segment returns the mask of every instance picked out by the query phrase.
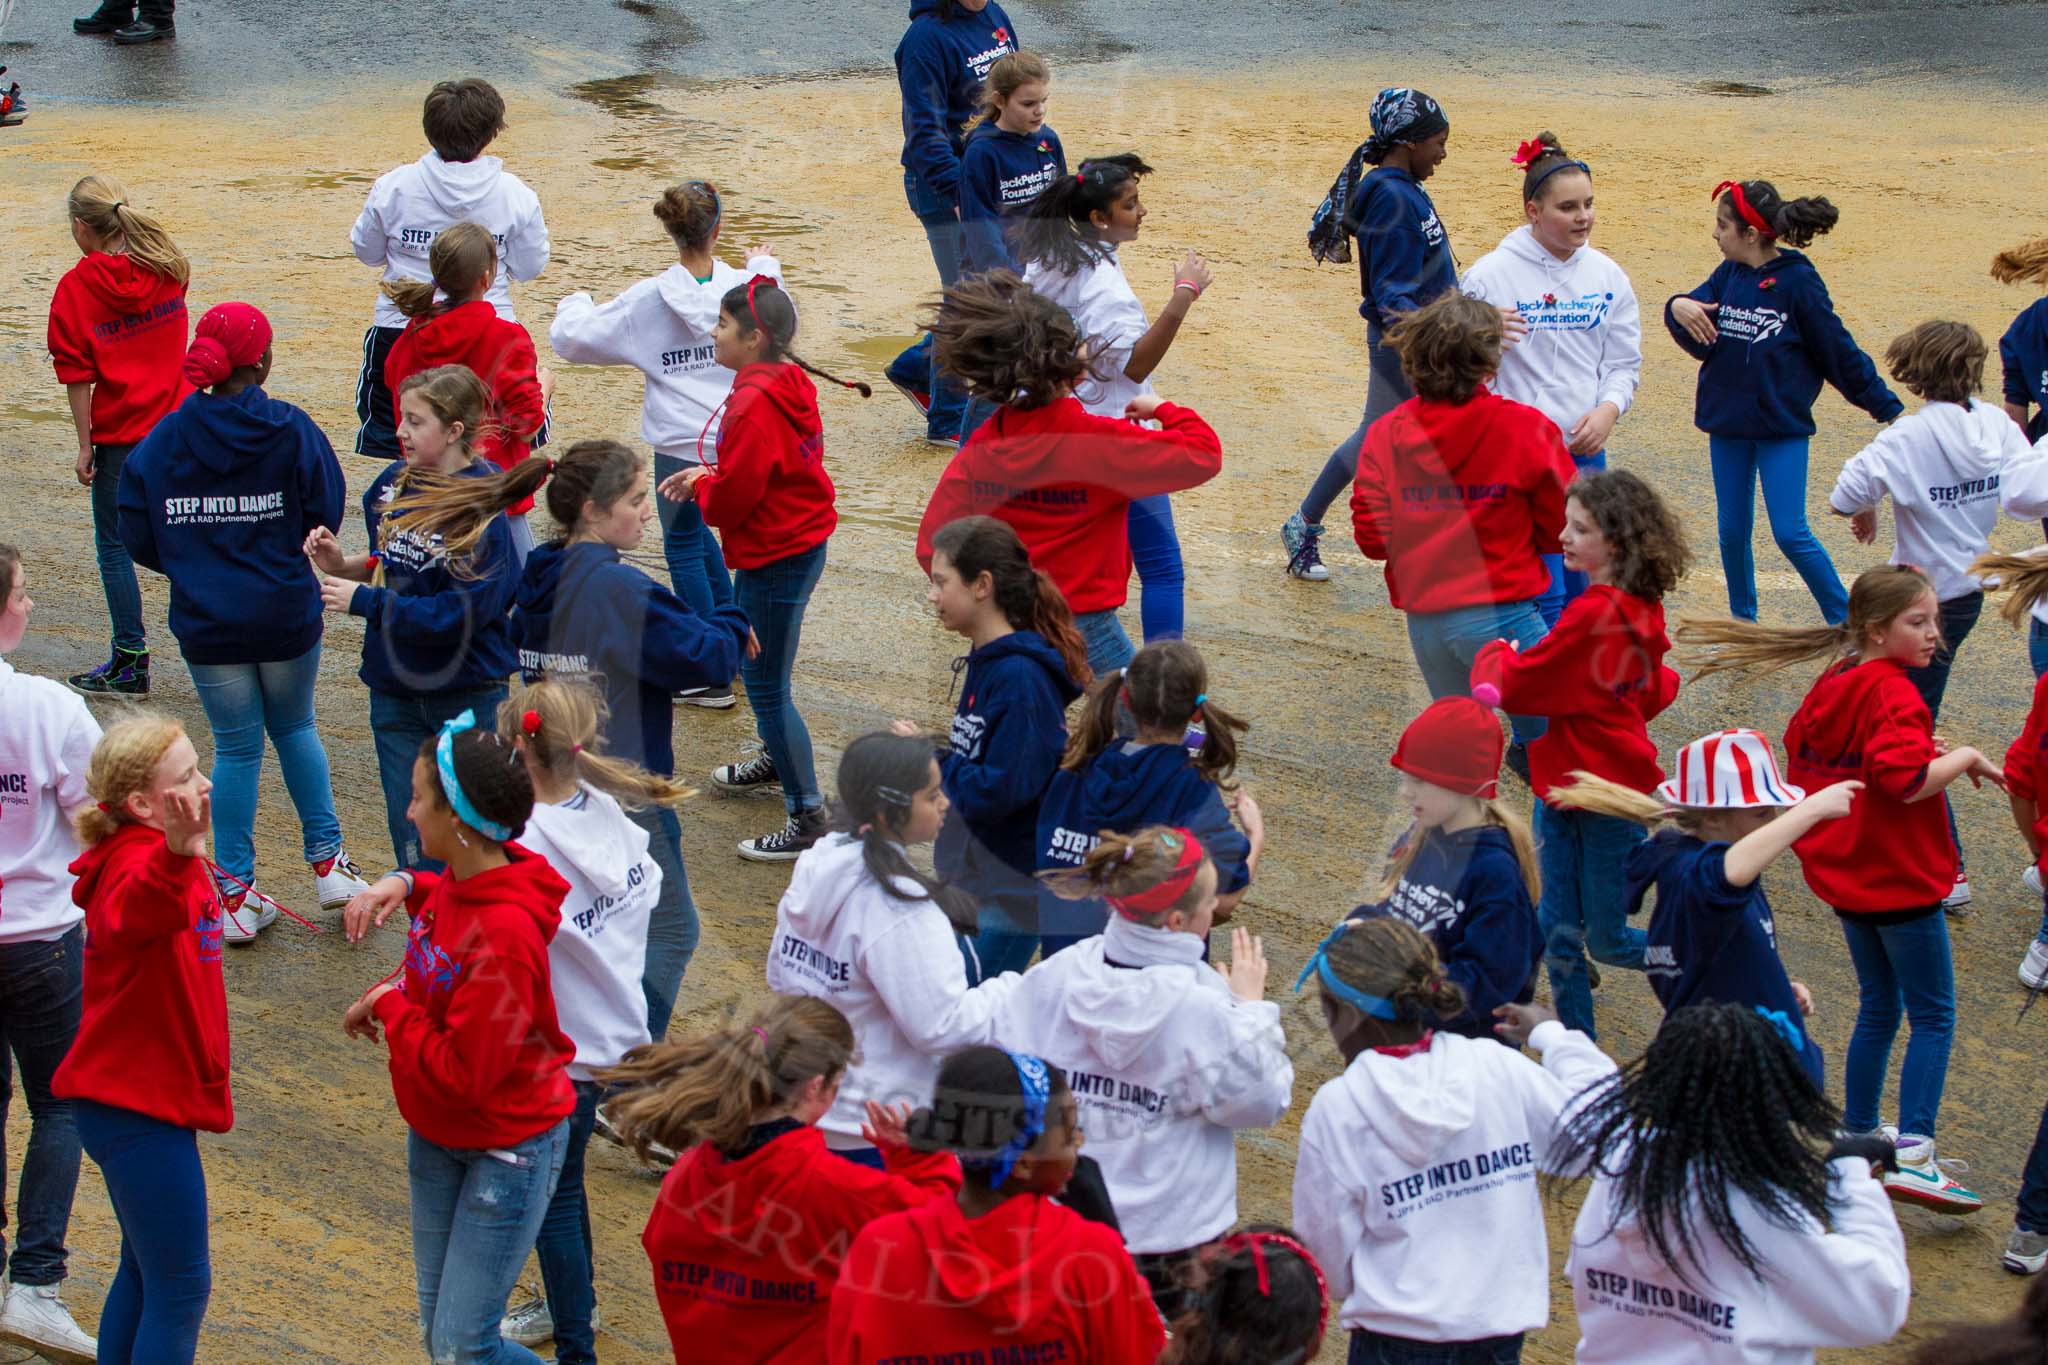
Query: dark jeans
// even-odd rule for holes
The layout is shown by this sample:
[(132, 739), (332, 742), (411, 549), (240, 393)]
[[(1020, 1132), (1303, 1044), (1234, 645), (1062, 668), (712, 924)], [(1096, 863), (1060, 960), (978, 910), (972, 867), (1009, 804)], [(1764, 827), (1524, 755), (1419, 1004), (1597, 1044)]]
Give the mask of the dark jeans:
[[(963, 426), (968, 395), (937, 368), (928, 332), (891, 362), (886, 372), (892, 381), (929, 394), (928, 435), (937, 436), (968, 435)], [(925, 233), (942, 288), (954, 285), (963, 271), (964, 237), (956, 207), (942, 201), (906, 168), (904, 176), (905, 194)]]
[(65, 1279), (67, 1250), (64, 1244), (79, 1172), (80, 1148), (72, 1101), (51, 1096), (50, 1079), (72, 1045), (81, 1019), (83, 925), (54, 940), (0, 945), (0, 1065), (0, 1129), (4, 1125), (13, 1088), (10, 1063), (18, 1065), (31, 1117), (30, 1135), (19, 1178), (16, 1209), (17, 1237), (8, 1271), (15, 1284), (52, 1285)]
[(116, 500), (121, 473), (133, 445), (94, 445), (94, 471), (91, 494), (96, 560), (111, 623), (113, 649), (139, 653), (147, 649), (139, 587), (133, 562), (118, 533)]
[(438, 733), (444, 723), (474, 709), (480, 729), (494, 729), (497, 705), (508, 695), (504, 683), (479, 689), (408, 698), (370, 690), (370, 718), (389, 833), (398, 867), (439, 872), (444, 865), (420, 854), (417, 831), (405, 815), (411, 796), (411, 776), (422, 742)]
[(101, 1169), (122, 1234), (119, 1269), (108, 1292), (97, 1327), (99, 1361), (112, 1365), (188, 1365), (196, 1359), (196, 1346), (211, 1290), (206, 1187), (195, 1133), (125, 1109), (77, 1099), (74, 1103), (77, 1128), (85, 1151)]
[(627, 815), (649, 835), (649, 852), (663, 876), (658, 898), (650, 917), (642, 984), (647, 1005), (650, 1036), (657, 1042), (666, 1036), (681, 982), (700, 937), (700, 921), (689, 886), (680, 848), (680, 822), (674, 810), (665, 806), (629, 811)]
[(804, 613), (826, 561), (826, 542), (755, 569), (738, 569), (734, 576), (735, 600), (752, 624), (760, 645), (759, 656), (741, 661), (742, 675), (760, 740), (774, 762), (783, 790), (788, 815), (823, 807), (809, 732), (792, 696), (791, 683)]
[[(1956, 652), (1978, 623), (1983, 605), (1983, 592), (1974, 591), (1939, 603), (1940, 625), (1943, 641), (1926, 667), (1910, 669), (1906, 672), (1937, 723), (1942, 702)], [(1944, 792), (1943, 801), (1952, 840), (1957, 850), (1959, 871), (1963, 863), (1956, 822), (1948, 795)]]
[(547, 1301), (553, 1321), (556, 1365), (596, 1365), (592, 1316), (595, 1307), (594, 1250), (584, 1178), (585, 1152), (594, 1127), (595, 1114), (605, 1089), (594, 1082), (576, 1081), (577, 1108), (569, 1120), (567, 1144), (560, 1174), (538, 1234), (536, 1248)]
[(356, 453), (388, 460), (399, 458), (401, 453), (396, 439), (394, 399), (384, 379), (385, 365), (391, 349), (404, 329), (373, 326), (366, 330), (363, 342), (363, 359), (355, 395), (355, 407), (359, 422), (354, 444)]
[[(708, 616), (715, 606), (733, 602), (732, 582), (717, 536), (704, 521), (698, 504), (692, 497), (680, 502), (657, 496), (657, 508), (663, 530), (663, 550), (674, 594), (700, 616)], [(698, 463), (658, 453), (654, 454), (656, 484)]]
[(1382, 344), (1381, 329), (1368, 323), (1368, 356), (1369, 380), (1366, 404), (1360, 426), (1332, 453), (1298, 510), (1309, 525), (1320, 525), (1332, 502), (1355, 482), (1361, 446), (1368, 430), (1380, 417), (1414, 395), (1401, 369), (1399, 360), (1392, 348)]
[(1363, 1329), (1354, 1329), (1351, 1333), (1346, 1365), (1519, 1365), (1525, 1337), (1521, 1334), (1460, 1342), (1425, 1342), (1382, 1334)]
[(2048, 1234), (2048, 1107), (2044, 1109), (2035, 1139), (2026, 1161), (2016, 1207), (2016, 1225), (2023, 1230)]

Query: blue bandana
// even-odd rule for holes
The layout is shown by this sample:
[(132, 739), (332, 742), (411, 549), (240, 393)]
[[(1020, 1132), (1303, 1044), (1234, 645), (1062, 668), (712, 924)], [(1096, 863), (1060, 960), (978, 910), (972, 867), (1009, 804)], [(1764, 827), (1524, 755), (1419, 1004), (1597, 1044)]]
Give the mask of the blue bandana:
[(483, 818), (460, 787), (452, 757), (453, 739), (457, 734), (474, 729), (477, 723), (474, 710), (468, 710), (446, 723), (441, 729), (436, 747), (436, 765), (445, 797), (460, 820), (488, 838), (500, 843), (509, 842), (514, 833), (508, 826)]
[(1324, 987), (1332, 996), (1372, 1017), (1391, 1022), (1401, 1019), (1401, 1011), (1388, 999), (1367, 993), (1343, 981), (1329, 964), (1327, 950), (1352, 927), (1353, 921), (1347, 920), (1336, 927), (1318, 947), (1296, 981), (1294, 989), (1299, 994), (1312, 972), (1318, 976)]
[(1050, 1073), (1046, 1063), (1035, 1056), (1013, 1052), (1007, 1054), (1017, 1073), (1021, 1084), (1024, 1109), (1021, 1125), (1006, 1144), (991, 1157), (963, 1160), (962, 1165), (970, 1169), (985, 1169), (991, 1172), (991, 1188), (999, 1187), (1007, 1180), (1019, 1158), (1031, 1148), (1045, 1131), (1050, 1092)]
[(1422, 141), (1449, 127), (1448, 120), (1437, 101), (1413, 88), (1397, 87), (1381, 90), (1372, 102), (1369, 112), (1370, 137), (1367, 145), (1380, 157), (1397, 145)]

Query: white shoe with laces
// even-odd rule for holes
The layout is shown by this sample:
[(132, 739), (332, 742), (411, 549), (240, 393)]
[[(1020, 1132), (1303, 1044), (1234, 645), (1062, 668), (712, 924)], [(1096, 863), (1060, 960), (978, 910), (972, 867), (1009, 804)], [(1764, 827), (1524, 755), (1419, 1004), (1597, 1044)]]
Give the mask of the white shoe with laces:
[(9, 1282), (4, 1307), (0, 1307), (0, 1337), (33, 1347), (47, 1359), (64, 1362), (92, 1362), (97, 1360), (96, 1339), (84, 1333), (61, 1298), (60, 1285), (32, 1286)]
[(1971, 886), (1966, 873), (1958, 869), (1951, 889), (1941, 902), (1944, 909), (1951, 912), (1960, 911), (1971, 902), (1973, 895)]
[(278, 910), (273, 904), (255, 893), (252, 888), (221, 897), (222, 921), (222, 942), (228, 946), (245, 947), (254, 943), (261, 931), (271, 926), (278, 917)]
[(369, 884), (344, 851), (337, 851), (333, 858), (310, 864), (316, 879), (319, 908), (324, 911), (340, 910), (356, 895), (368, 889)]
[(2048, 987), (2048, 944), (2036, 939), (2028, 948), (2018, 971), (2019, 980), (2023, 986), (2032, 991), (2038, 991)]
[(543, 1294), (529, 1289), (525, 1299), (507, 1311), (499, 1325), (500, 1334), (504, 1339), (529, 1348), (541, 1345), (553, 1339), (554, 1325), (549, 1306)]
[(2045, 896), (2043, 881), (2038, 864), (2027, 867), (2023, 874), (2023, 883), (2036, 897)]
[(1968, 1173), (1968, 1164), (1958, 1161), (1937, 1161), (1933, 1139), (1902, 1137), (1897, 1144), (1898, 1170), (1884, 1174), (1883, 1181), (1887, 1195), (1895, 1202), (1914, 1204), (1942, 1214), (1963, 1215), (1982, 1209), (1982, 1198), (1955, 1179), (1951, 1172)]

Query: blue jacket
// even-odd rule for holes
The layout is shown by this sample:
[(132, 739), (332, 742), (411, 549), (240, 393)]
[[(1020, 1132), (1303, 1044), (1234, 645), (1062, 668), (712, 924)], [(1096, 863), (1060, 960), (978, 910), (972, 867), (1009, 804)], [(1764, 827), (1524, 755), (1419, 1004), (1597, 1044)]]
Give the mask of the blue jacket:
[(1035, 134), (1014, 134), (987, 123), (978, 125), (967, 137), (960, 165), (960, 211), (965, 242), (964, 267), (968, 274), (1002, 267), (1023, 273), (1005, 235), (1010, 225), (1045, 188), (1068, 173), (1063, 148), (1057, 133), (1046, 123)]
[[(349, 603), (350, 614), (365, 618), (361, 679), (372, 691), (408, 698), (471, 690), (504, 682), (516, 667), (509, 614), (519, 579), (509, 526), (503, 516), (496, 516), (485, 531), (463, 576), (450, 571), (437, 538), (428, 543), (396, 527), (381, 553), (383, 586), (359, 585)], [(385, 504), (392, 499), (405, 462), (399, 459), (382, 471), (363, 496), (362, 507), (370, 545), (376, 547)], [(474, 460), (462, 474), (477, 478), (498, 472), (487, 461)]]
[(1467, 999), (1467, 1011), (1440, 1026), (1463, 1036), (1495, 1038), (1493, 1010), (1502, 1003), (1529, 1003), (1544, 944), (1535, 909), (1507, 830), (1488, 825), (1451, 834), (1428, 829), (1393, 895), (1378, 903), (1359, 907), (1350, 918), (1384, 915), (1404, 919), (1431, 939), (1449, 977), (1461, 987)]
[(1810, 436), (1816, 431), (1811, 408), (1825, 381), (1834, 385), (1848, 401), (1882, 422), (1896, 418), (1904, 409), (1835, 312), (1824, 283), (1806, 256), (1790, 249), (1760, 268), (1724, 261), (1705, 282), (1684, 297), (1721, 305), (1712, 317), (1719, 334), (1711, 346), (1702, 346), (1677, 324), (1668, 300), (1664, 314), (1667, 328), (1681, 349), (1703, 362), (1696, 384), (1696, 427), (1710, 434), (1739, 439), (1766, 440)]
[[(1250, 842), (1233, 821), (1216, 785), (1202, 778), (1179, 743), (1146, 744), (1118, 738), (1081, 769), (1056, 772), (1039, 809), (1036, 864), (1039, 870), (1078, 868), (1104, 829), (1126, 835), (1153, 824), (1188, 828), (1200, 840), (1218, 871), (1218, 894), (1241, 891), (1251, 879), (1245, 864)], [(1040, 887), (1040, 932), (1050, 934), (1092, 934), (1100, 931), (1111, 911), (1102, 900), (1067, 901)]]
[(610, 752), (664, 777), (673, 773), (672, 694), (681, 689), (728, 685), (736, 674), (749, 628), (745, 615), (734, 605), (717, 606), (708, 618), (700, 616), (637, 568), (624, 564), (617, 549), (595, 541), (564, 545), (559, 540), (534, 549), (518, 585), (512, 624), (522, 676), (530, 681), (547, 674), (599, 676), (609, 714), (607, 744)]
[(116, 494), (119, 535), (134, 561), (171, 579), (169, 624), (185, 659), (198, 664), (277, 662), (302, 656), (321, 641), (323, 609), (318, 585), (301, 547), (315, 527), (338, 529), (344, 512), (345, 478), (325, 435), (305, 412), (252, 386), (225, 398), (201, 389), (190, 394), (129, 453)]
[(1353, 199), (1349, 216), (1355, 225), (1363, 300), (1359, 312), (1374, 326), (1385, 330), (1401, 315), (1415, 310), (1457, 285), (1457, 269), (1445, 229), (1428, 194), (1406, 170), (1380, 165), (1363, 177)]
[(1625, 866), (1629, 913), (1636, 914), (1651, 886), (1657, 889), (1656, 905), (1649, 921), (1645, 973), (1666, 1014), (1689, 1005), (1713, 1002), (1752, 1006), (1788, 1023), (1804, 1037), (1802, 1062), (1818, 1086), (1824, 1079), (1819, 1045), (1805, 1032), (1803, 1018), (1776, 947), (1773, 912), (1760, 879), (1746, 887), (1733, 887), (1723, 873), (1727, 842), (1708, 843), (1677, 830), (1665, 830), (1631, 850)]
[(1059, 767), (1067, 737), (1064, 712), (1082, 690), (1073, 682), (1058, 651), (1037, 632), (1014, 631), (968, 654), (948, 748), (940, 757), (944, 789), (953, 806), (935, 844), (935, 866), (941, 877), (986, 901), (1000, 897), (1017, 901), (1027, 921), (1036, 899), (1030, 878), (1036, 866), (1036, 839), (1040, 802)]
[(2043, 297), (2017, 315), (2002, 337), (1999, 346), (2003, 375), (2003, 400), (2013, 405), (2032, 408), (2026, 429), (2029, 440), (2038, 440), (2048, 432), (2048, 297)]
[[(913, 206), (921, 217), (957, 206), (965, 126), (981, 105), (983, 84), (994, 61), (1019, 46), (1007, 15), (995, 0), (976, 13), (946, 0), (912, 0), (909, 11), (911, 23), (893, 54), (900, 87), (904, 145), (900, 161), (917, 183)], [(949, 7), (951, 18), (940, 16)]]

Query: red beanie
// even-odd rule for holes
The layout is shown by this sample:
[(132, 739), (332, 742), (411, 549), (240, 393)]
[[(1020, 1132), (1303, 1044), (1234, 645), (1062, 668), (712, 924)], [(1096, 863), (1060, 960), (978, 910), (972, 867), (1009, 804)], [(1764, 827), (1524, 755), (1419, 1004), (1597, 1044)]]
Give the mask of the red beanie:
[(1463, 795), (1486, 799), (1495, 798), (1504, 744), (1495, 712), (1469, 697), (1445, 697), (1434, 702), (1405, 729), (1391, 759), (1391, 765), (1403, 773)]
[(257, 364), (272, 342), (272, 327), (263, 313), (250, 304), (228, 301), (211, 308), (201, 317), (183, 363), (183, 375), (196, 388), (207, 388), (225, 381), (235, 369)]

